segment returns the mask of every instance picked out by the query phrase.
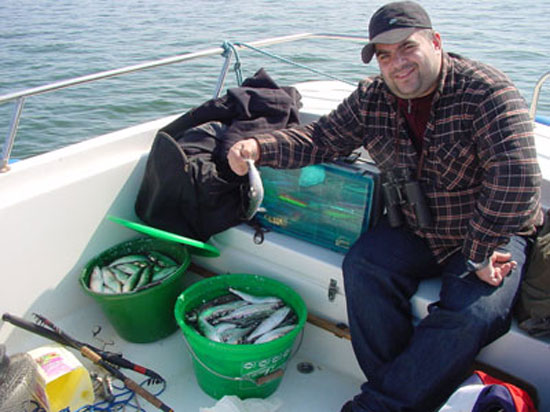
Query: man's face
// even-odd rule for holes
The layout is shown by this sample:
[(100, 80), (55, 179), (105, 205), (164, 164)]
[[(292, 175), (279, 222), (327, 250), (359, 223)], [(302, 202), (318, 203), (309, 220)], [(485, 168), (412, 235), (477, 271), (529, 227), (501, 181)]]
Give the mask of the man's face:
[(387, 85), (393, 93), (399, 97), (407, 99), (425, 96), (435, 90), (441, 67), (442, 48), (440, 35), (436, 32), (419, 30), (400, 43), (394, 44), (375, 44), (375, 51), (381, 73)]

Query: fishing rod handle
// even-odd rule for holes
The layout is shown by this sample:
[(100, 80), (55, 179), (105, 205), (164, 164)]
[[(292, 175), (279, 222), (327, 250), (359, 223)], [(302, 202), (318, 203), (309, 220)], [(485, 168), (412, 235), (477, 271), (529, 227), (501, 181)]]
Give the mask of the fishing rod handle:
[(93, 362), (93, 363), (98, 364), (102, 360), (101, 356), (94, 351), (90, 348), (86, 346), (82, 346), (80, 349), (81, 354)]
[(127, 377), (124, 378), (123, 381), (127, 388), (133, 391), (140, 396), (156, 407), (165, 412), (174, 412), (172, 408), (171, 408), (166, 405), (155, 396), (149, 392), (137, 383), (131, 379)]
[(131, 379), (127, 377), (117, 369), (105, 362), (101, 356), (88, 347), (83, 346), (79, 349), (83, 355), (94, 363), (103, 367), (117, 378), (123, 381), (127, 388), (134, 392), (162, 411), (169, 412), (174, 412), (173, 409), (166, 405), (155, 396)]

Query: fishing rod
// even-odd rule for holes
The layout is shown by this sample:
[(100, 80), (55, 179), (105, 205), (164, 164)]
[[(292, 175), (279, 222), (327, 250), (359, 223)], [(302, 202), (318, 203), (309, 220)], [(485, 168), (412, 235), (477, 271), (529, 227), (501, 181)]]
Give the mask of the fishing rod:
[[(121, 355), (109, 353), (116, 356), (110, 356), (111, 361), (102, 356), (102, 351), (90, 345), (80, 342), (68, 335), (46, 318), (38, 314), (34, 314), (38, 321), (47, 325), (52, 329), (49, 329), (41, 325), (30, 322), (10, 314), (4, 312), (2, 319), (16, 326), (66, 346), (69, 346), (78, 350), (85, 357), (94, 363), (100, 366), (116, 378), (122, 381), (126, 387), (134, 392), (162, 411), (167, 412), (175, 412), (171, 408), (136, 382), (117, 369), (113, 364), (128, 362), (128, 365), (135, 365), (129, 368), (130, 369), (140, 373), (145, 373), (138, 369), (142, 368), (146, 371), (150, 371), (164, 382), (164, 379), (154, 372), (133, 363), (119, 356)], [(114, 358), (115, 362), (110, 363)]]
[(5, 313), (2, 318), (4, 320), (26, 330), (44, 337), (66, 346), (72, 346), (70, 342), (72, 340), (79, 346), (87, 346), (95, 352), (99, 354), (105, 360), (119, 367), (132, 370), (136, 372), (150, 377), (152, 383), (159, 383), (166, 382), (164, 378), (154, 371), (145, 367), (132, 362), (125, 358), (121, 354), (103, 350), (96, 347), (90, 344), (78, 341), (69, 336), (46, 318), (38, 314), (34, 314), (38, 321), (51, 329), (47, 329), (34, 323), (29, 322), (15, 316)]
[(158, 383), (165, 382), (164, 378), (154, 371), (130, 361), (122, 356), (122, 354), (112, 352), (99, 349), (87, 343), (80, 342), (69, 336), (51, 321), (43, 316), (35, 313), (32, 315), (37, 319), (39, 323), (50, 328), (53, 332), (58, 334), (63, 339), (68, 342), (73, 342), (80, 346), (86, 346), (101, 356), (105, 360), (117, 366), (134, 371), (141, 374), (148, 376), (151, 378), (152, 383)]

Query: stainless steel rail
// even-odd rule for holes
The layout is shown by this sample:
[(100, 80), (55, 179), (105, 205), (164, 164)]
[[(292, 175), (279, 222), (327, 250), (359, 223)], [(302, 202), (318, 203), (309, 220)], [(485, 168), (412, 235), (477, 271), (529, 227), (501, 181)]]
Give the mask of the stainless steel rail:
[[(0, 96), (0, 104), (12, 101), (16, 102), (8, 133), (4, 143), (0, 165), (0, 173), (9, 171), (9, 161), (23, 108), (25, 98), (100, 80), (145, 70), (215, 55), (223, 55), (226, 50), (222, 47), (216, 47), (196, 52), (188, 53), (116, 69), (104, 71), (92, 74), (52, 83)], [(294, 35), (270, 38), (247, 43), (255, 47), (259, 47), (291, 42), (299, 40), (319, 38), (357, 41), (366, 42), (366, 38), (358, 36), (316, 33), (302, 33)], [(220, 74), (214, 96), (218, 96), (222, 88), (226, 74), (229, 69), (229, 64), (233, 53), (226, 53), (225, 61)], [(243, 50), (247, 47), (235, 45), (236, 49)]]
[(532, 120), (534, 120), (535, 119), (540, 92), (543, 84), (549, 77), (550, 79), (550, 71), (546, 73), (545, 73), (537, 82), (535, 86), (529, 111), (529, 115)]

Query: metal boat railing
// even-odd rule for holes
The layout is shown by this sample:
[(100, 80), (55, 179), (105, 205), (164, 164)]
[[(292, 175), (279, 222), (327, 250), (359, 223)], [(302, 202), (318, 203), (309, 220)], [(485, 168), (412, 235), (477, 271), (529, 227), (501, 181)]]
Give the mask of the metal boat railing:
[(0, 104), (15, 101), (15, 106), (6, 138), (4, 142), (0, 164), (0, 173), (9, 171), (9, 162), (24, 104), (26, 98), (105, 79), (183, 62), (215, 55), (222, 55), (225, 59), (214, 92), (215, 97), (219, 96), (224, 84), (230, 65), (235, 50), (250, 49), (307, 39), (326, 39), (349, 40), (367, 42), (366, 38), (359, 36), (319, 33), (303, 33), (294, 35), (277, 37), (251, 42), (247, 44), (241, 43), (235, 43), (229, 48), (223, 46), (207, 49), (201, 51), (183, 54), (148, 62), (100, 72), (56, 82), (0, 96)]
[(538, 103), (540, 92), (543, 84), (549, 77), (550, 79), (550, 71), (541, 76), (541, 77), (537, 82), (535, 86), (529, 111), (529, 115), (532, 120), (534, 120), (535, 119)]
[[(237, 50), (247, 49), (260, 52), (271, 57), (279, 58), (256, 48), (260, 47), (291, 42), (308, 39), (330, 39), (366, 42), (367, 38), (361, 36), (321, 33), (302, 33), (294, 35), (277, 37), (246, 43), (234, 43), (227, 47), (227, 41), (222, 46), (174, 56), (112, 70), (109, 70), (56, 82), (0, 96), (0, 104), (15, 102), (14, 110), (2, 151), (2, 156), (0, 160), (0, 173), (7, 172), (9, 168), (9, 162), (24, 104), (26, 98), (105, 79), (197, 59), (215, 55), (220, 55), (225, 58), (214, 90), (214, 97), (219, 96), (224, 84), (233, 56)], [(549, 71), (540, 78), (535, 87), (529, 113), (531, 119), (535, 119), (539, 96), (543, 84), (550, 76)], [(282, 61), (296, 65), (331, 78), (336, 77), (292, 62), (286, 59), (278, 58)]]

